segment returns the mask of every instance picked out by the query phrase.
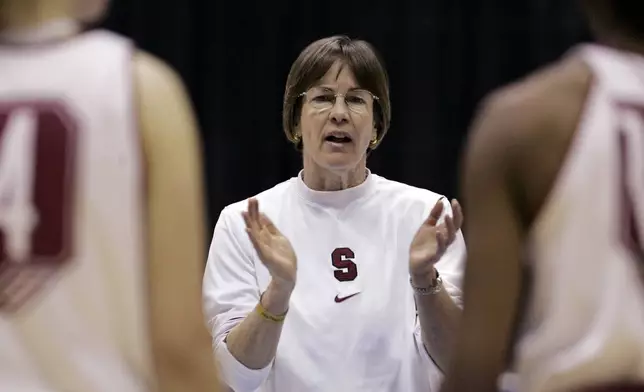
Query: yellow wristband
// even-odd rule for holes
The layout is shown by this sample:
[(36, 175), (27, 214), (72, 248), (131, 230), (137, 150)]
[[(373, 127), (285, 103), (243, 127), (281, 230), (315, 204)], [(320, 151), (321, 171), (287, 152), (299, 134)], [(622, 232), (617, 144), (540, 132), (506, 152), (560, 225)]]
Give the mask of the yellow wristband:
[(261, 301), (263, 295), (262, 295), (256, 307), (256, 311), (257, 311), (259, 315), (268, 320), (275, 322), (283, 322), (285, 319), (286, 315), (288, 311), (281, 315), (276, 315), (272, 314), (269, 312), (262, 306)]

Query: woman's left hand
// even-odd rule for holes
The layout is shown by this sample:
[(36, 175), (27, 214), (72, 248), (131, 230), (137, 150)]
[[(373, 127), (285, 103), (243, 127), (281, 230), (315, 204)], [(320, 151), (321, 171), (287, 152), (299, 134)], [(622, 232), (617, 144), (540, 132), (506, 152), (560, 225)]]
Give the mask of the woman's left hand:
[(424, 221), (414, 237), (410, 247), (409, 267), (411, 276), (426, 276), (433, 273), (435, 263), (439, 261), (449, 246), (452, 244), (456, 237), (456, 233), (460, 230), (463, 220), (463, 216), (460, 204), (456, 199), (452, 200), (451, 204), (453, 216), (446, 216), (444, 222), (439, 225), (437, 223), (443, 212), (444, 208), (443, 201), (439, 199), (432, 209), (428, 218)]

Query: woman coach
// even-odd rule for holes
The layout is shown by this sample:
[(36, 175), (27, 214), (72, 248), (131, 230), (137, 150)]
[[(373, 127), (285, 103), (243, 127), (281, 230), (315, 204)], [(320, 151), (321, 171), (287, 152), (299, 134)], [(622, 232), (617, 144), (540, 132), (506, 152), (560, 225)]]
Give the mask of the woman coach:
[(204, 278), (203, 295), (205, 312), (223, 380), (236, 392), (308, 392), (312, 391), (355, 392), (425, 392), (437, 389), (443, 367), (460, 311), (460, 281), (466, 248), (459, 230), (462, 219), (459, 205), (435, 193), (385, 179), (366, 169), (366, 154), (378, 146), (388, 129), (391, 114), (386, 70), (369, 43), (337, 35), (311, 43), (295, 61), (288, 76), (284, 102), (284, 132), (303, 154), (303, 169), (299, 175), (251, 198), (228, 206), (221, 213), (215, 229)]

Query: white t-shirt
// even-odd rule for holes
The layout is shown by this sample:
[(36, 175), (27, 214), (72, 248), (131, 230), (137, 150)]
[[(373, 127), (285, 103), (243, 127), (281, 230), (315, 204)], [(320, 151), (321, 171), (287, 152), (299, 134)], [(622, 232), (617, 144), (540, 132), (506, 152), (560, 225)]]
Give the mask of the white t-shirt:
[[(226, 334), (254, 309), (271, 279), (249, 240), (241, 213), (247, 209), (247, 200), (232, 204), (222, 211), (215, 228), (205, 273), (203, 290), (204, 308), (223, 380), (236, 392), (345, 392), (426, 392), (438, 389), (442, 374), (428, 355), (422, 342), (412, 289), (409, 282), (408, 258), (411, 241), (431, 209), (442, 196), (429, 191), (389, 180), (370, 173), (365, 182), (354, 188), (332, 192), (313, 191), (297, 176), (255, 196), (261, 209), (290, 241), (298, 257), (297, 283), (293, 293), (274, 361), (263, 370), (250, 370), (237, 361), (229, 352), (224, 341)], [(459, 231), (457, 238), (437, 265), (447, 291), (460, 304), (460, 288), (465, 252), (463, 237)], [(452, 213), (445, 198), (446, 213)], [(353, 294), (357, 294), (343, 301), (335, 301)]]

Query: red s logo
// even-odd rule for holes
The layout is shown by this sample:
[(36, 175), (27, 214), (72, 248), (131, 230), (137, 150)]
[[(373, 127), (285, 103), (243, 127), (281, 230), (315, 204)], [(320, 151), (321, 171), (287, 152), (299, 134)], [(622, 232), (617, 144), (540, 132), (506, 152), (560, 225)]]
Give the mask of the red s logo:
[(354, 252), (349, 248), (336, 248), (332, 253), (331, 257), (333, 266), (338, 269), (334, 273), (335, 278), (339, 281), (343, 282), (348, 281), (352, 281), (356, 279), (358, 275), (357, 266), (353, 260), (355, 257)]

